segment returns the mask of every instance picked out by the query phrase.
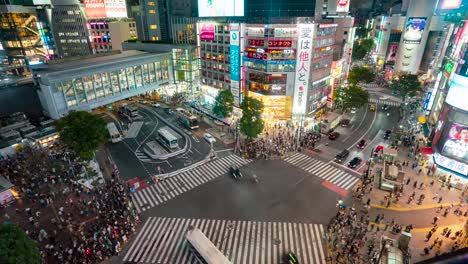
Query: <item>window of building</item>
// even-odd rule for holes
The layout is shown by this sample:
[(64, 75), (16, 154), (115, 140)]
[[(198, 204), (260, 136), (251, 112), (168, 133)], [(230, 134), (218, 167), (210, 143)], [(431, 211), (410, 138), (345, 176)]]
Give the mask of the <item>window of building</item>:
[(153, 25), (155, 24), (151, 25), (150, 24), (150, 29), (155, 30), (157, 29), (157, 25)]
[(155, 2), (151, 1), (149, 3), (148, 1), (148, 6), (155, 6)]
[(150, 9), (152, 10), (149, 10), (149, 14), (155, 14), (156, 13), (154, 9)]

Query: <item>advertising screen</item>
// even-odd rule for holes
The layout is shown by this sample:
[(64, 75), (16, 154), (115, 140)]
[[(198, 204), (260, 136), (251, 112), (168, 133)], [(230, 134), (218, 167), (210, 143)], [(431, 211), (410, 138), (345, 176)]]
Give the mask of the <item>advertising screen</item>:
[(199, 17), (227, 17), (240, 16), (244, 16), (244, 0), (198, 0)]
[(298, 118), (306, 112), (307, 98), (307, 93), (309, 85), (309, 81), (310, 69), (312, 54), (312, 49), (314, 25), (312, 24), (299, 24), (299, 37), (298, 41), (297, 54), (295, 76), (294, 94), (293, 101), (293, 113), (296, 119)]
[(456, 9), (460, 7), (461, 5), (462, 0), (442, 0), (441, 10), (442, 9)]
[(215, 25), (211, 23), (204, 23), (201, 25), (200, 34), (200, 40), (214, 41), (215, 37)]
[(427, 18), (425, 17), (409, 17), (405, 26), (405, 31), (403, 37), (405, 43), (413, 43), (417, 44), (421, 42), (422, 36), (424, 32), (424, 30), (426, 26)]
[(85, 14), (87, 18), (118, 18), (127, 17), (126, 3), (125, 0), (84, 0)]
[(387, 62), (395, 62), (396, 60), (398, 49), (399, 45), (397, 44), (391, 44), (389, 50), (387, 58)]
[(447, 92), (446, 103), (447, 103), (455, 107), (465, 111), (468, 111), (468, 77), (463, 76), (456, 74), (454, 74), (448, 93)]
[(468, 162), (468, 125), (464, 125), (453, 123), (451, 126), (449, 131), (446, 137), (445, 142), (443, 142), (442, 154), (451, 157)]
[(350, 0), (337, 0), (337, 8), (336, 12), (348, 12), (349, 10)]

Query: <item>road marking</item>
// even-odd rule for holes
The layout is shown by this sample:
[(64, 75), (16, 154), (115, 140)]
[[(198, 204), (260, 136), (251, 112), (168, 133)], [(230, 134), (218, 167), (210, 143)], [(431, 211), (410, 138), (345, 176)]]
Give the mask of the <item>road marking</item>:
[(362, 136), (360, 139), (359, 139), (346, 150), (349, 150), (358, 144), (361, 139), (365, 137), (372, 127), (375, 121), (377, 116), (377, 111), (378, 113), (377, 108), (375, 112), (374, 110), (374, 116), (370, 126), (369, 127), (366, 131)]
[(169, 263), (186, 264), (193, 263), (194, 256), (189, 249), (185, 236), (190, 226), (194, 226), (200, 229), (211, 242), (234, 264), (282, 264), (282, 256), (290, 250), (295, 252), (301, 263), (314, 264), (326, 264), (324, 251), (325, 235), (323, 224), (276, 222), (244, 221), (237, 221), (205, 219), (150, 217), (145, 223), (123, 256), (123, 262), (138, 263)]
[(366, 117), (369, 110), (366, 106), (365, 110), (366, 109), (364, 117), (361, 121), (359, 125), (360, 126), (357, 126), (355, 130), (354, 128), (348, 137), (347, 137), (343, 140), (342, 141), (342, 142), (346, 142), (348, 138), (349, 139), (352, 135), (353, 137), (354, 132), (357, 131), (357, 130), (362, 124), (365, 120)]

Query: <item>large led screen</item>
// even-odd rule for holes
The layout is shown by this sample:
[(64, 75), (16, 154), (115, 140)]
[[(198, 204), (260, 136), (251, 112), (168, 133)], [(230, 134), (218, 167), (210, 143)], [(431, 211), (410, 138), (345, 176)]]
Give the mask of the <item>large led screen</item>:
[(244, 16), (244, 0), (198, 0), (199, 17), (227, 17), (240, 16)]
[(122, 18), (127, 17), (127, 13), (126, 4), (125, 0), (84, 0), (85, 15), (88, 19), (91, 18)]
[(465, 111), (468, 111), (468, 77), (462, 76), (458, 74), (454, 74), (449, 90), (447, 94), (446, 101), (448, 104)]
[(451, 157), (468, 162), (468, 126), (455, 123), (454, 122), (451, 126), (449, 131), (446, 137), (445, 142), (443, 142), (442, 154)]
[(405, 31), (403, 35), (404, 42), (407, 43), (413, 43), (417, 44), (420, 43), (426, 26), (427, 18), (425, 17), (409, 17), (405, 26)]

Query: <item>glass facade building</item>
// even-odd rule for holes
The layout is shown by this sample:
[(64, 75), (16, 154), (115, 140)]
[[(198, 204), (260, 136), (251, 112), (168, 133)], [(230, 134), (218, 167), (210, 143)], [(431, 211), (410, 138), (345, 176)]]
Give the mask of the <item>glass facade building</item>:
[(140, 94), (153, 91), (173, 82), (171, 54), (167, 53), (153, 54), (135, 51), (129, 51), (121, 54), (109, 56), (86, 59), (76, 62), (61, 63), (49, 66), (46, 70), (35, 72), (35, 80), (40, 85), (39, 95), (45, 114), (55, 119), (65, 116), (70, 110), (89, 110)]

